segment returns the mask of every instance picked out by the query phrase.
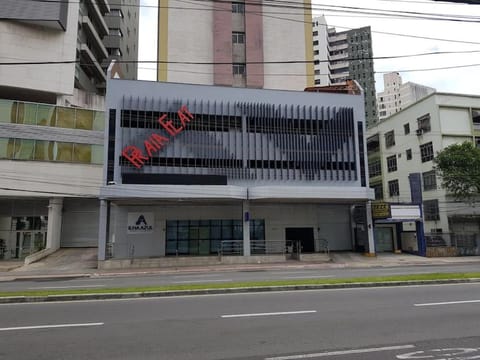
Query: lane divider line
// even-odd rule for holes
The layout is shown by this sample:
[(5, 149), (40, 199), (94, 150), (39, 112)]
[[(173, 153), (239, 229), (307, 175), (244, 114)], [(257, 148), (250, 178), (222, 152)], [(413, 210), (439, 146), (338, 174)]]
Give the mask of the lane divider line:
[(419, 307), (424, 306), (433, 306), (446, 305), (461, 304), (476, 303), (480, 303), (480, 300), (466, 300), (464, 301), (454, 301), (446, 302), (428, 303), (423, 303), (415, 304), (413, 305)]
[(47, 287), (49, 286), (41, 287), (32, 287), (28, 288), (29, 290), (42, 289), (61, 289), (80, 288), (87, 288), (100, 287), (104, 287), (107, 285), (77, 285), (75, 286), (53, 286)]
[(285, 356), (265, 358), (265, 360), (291, 360), (312, 358), (325, 357), (343, 355), (357, 354), (366, 353), (386, 351), (402, 350), (407, 349), (415, 348), (415, 345), (403, 345), (399, 346), (395, 346), (374, 348), (356, 349), (340, 351), (335, 351), (319, 353), (304, 354)]
[(14, 327), (0, 328), (0, 331), (6, 331), (25, 330), (46, 329), (54, 328), (58, 328), (79, 327), (100, 326), (104, 325), (103, 321), (98, 323), (88, 323), (66, 324), (46, 325), (30, 326)]
[(302, 311), (297, 311), (281, 312), (261, 313), (240, 314), (224, 315), (220, 316), (223, 318), (231, 318), (250, 317), (271, 316), (286, 315), (306, 314), (311, 313), (315, 313), (318, 311), (314, 310), (306, 310)]

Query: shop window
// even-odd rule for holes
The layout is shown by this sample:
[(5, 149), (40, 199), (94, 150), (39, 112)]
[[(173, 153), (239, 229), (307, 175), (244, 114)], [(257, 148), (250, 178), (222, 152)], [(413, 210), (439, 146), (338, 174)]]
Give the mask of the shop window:
[(392, 180), (388, 182), (389, 196), (391, 197), (395, 196), (399, 196), (399, 184), (398, 180)]
[(439, 206), (438, 199), (434, 199), (436, 200), (426, 200), (423, 202), (424, 212), (424, 219), (427, 221), (436, 221), (440, 219), (439, 212)]
[(37, 112), (37, 125), (44, 126), (55, 126), (56, 114), (56, 109), (54, 106), (46, 105), (38, 105)]
[(387, 168), (388, 172), (392, 172), (397, 171), (397, 159), (396, 155), (392, 155), (392, 156), (387, 157)]
[(29, 103), (18, 102), (17, 105), (17, 123), (22, 124), (32, 125), (36, 125), (37, 108), (37, 104)]
[(2, 100), (4, 99), (0, 100), (0, 123), (14, 123), (16, 122), (17, 114), (17, 107), (16, 102), (15, 102), (11, 100)]
[(73, 143), (55, 142), (54, 141), (53, 148), (53, 160), (57, 161), (68, 162), (72, 162), (73, 156)]
[(432, 190), (437, 190), (436, 174), (435, 170), (434, 170), (422, 173), (423, 185), (423, 190), (425, 191)]
[(433, 160), (434, 157), (433, 146), (432, 142), (430, 142), (420, 146), (421, 159), (422, 163), (425, 162)]
[(91, 145), (87, 144), (74, 144), (73, 147), (73, 162), (84, 163), (90, 163), (91, 161), (91, 156), (92, 154), (91, 149)]
[(34, 156), (34, 140), (26, 139), (15, 139), (14, 151), (13, 155), (10, 159), (21, 160), (33, 160)]

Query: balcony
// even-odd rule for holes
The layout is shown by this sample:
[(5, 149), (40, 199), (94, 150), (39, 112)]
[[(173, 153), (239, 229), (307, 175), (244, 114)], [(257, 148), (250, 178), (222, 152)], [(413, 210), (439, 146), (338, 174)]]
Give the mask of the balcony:
[(344, 69), (348, 70), (349, 64), (349, 62), (347, 61), (336, 64), (330, 65), (329, 66), (329, 67), (331, 71), (339, 69), (341, 69), (346, 68)]
[(348, 43), (343, 43), (338, 45), (330, 46), (329, 44), (328, 49), (329, 52), (345, 50), (348, 49)]
[(102, 55), (100, 60), (104, 60), (103, 59), (108, 57), (108, 53), (102, 41), (99, 36), (90, 20), (87, 16), (82, 16), (81, 20), (82, 26), (89, 40), (89, 41), (95, 49), (97, 53), (97, 54)]
[(81, 67), (85, 73), (95, 78), (99, 83), (106, 82), (106, 76), (98, 61), (92, 52), (84, 42), (80, 47), (80, 55)]
[(328, 39), (330, 43), (340, 41), (346, 41), (347, 39), (347, 35), (346, 33), (342, 34), (333, 35), (332, 37), (329, 32), (329, 36)]
[(100, 37), (102, 37), (108, 35), (109, 31), (109, 29), (103, 17), (103, 13), (100, 10), (99, 6), (95, 3), (90, 0), (86, 2), (86, 4), (88, 8), (88, 16), (91, 20), (91, 21)]
[(101, 12), (105, 14), (106, 13), (110, 12), (110, 7), (107, 0), (97, 0), (95, 1), (99, 8), (100, 8)]
[(343, 59), (348, 59), (348, 57), (349, 57), (347, 52), (344, 53), (335, 55), (330, 55), (329, 58), (330, 61), (342, 60)]

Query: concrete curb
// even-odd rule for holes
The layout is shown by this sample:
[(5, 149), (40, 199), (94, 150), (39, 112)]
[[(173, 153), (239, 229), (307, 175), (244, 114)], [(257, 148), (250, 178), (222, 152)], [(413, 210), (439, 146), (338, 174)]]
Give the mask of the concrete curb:
[(305, 285), (272, 286), (258, 287), (231, 288), (215, 289), (184, 290), (164, 291), (154, 291), (123, 293), (107, 293), (85, 294), (59, 295), (35, 296), (22, 296), (0, 297), (0, 304), (29, 303), (74, 301), (97, 300), (127, 299), (165, 297), (199, 295), (229, 294), (244, 293), (309, 290), (334, 289), (383, 287), (405, 286), (428, 285), (464, 283), (480, 283), (480, 278), (473, 278), (469, 279), (429, 280), (394, 281), (386, 282), (351, 283), (331, 284)]

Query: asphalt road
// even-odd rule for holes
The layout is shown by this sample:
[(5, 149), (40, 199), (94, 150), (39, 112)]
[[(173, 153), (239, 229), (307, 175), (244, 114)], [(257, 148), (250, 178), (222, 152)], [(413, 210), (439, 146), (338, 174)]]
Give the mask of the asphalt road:
[(91, 360), (150, 359), (182, 360), (251, 359), (287, 360), (300, 359), (365, 359), (374, 360), (405, 359), (456, 360), (480, 359), (480, 283), (453, 285), (306, 291), (259, 293), (124, 300), (0, 305), (0, 359), (87, 359)]
[(479, 264), (461, 264), (463, 265), (414, 266), (347, 269), (292, 269), (270, 270), (219, 271), (203, 273), (196, 273), (144, 274), (113, 276), (102, 275), (98, 277), (61, 279), (42, 279), (0, 282), (0, 291), (39, 290), (58, 289), (130, 287), (181, 284), (212, 283), (224, 283), (242, 281), (281, 280), (346, 278), (376, 276), (381, 276), (411, 274), (434, 273), (480, 272)]

